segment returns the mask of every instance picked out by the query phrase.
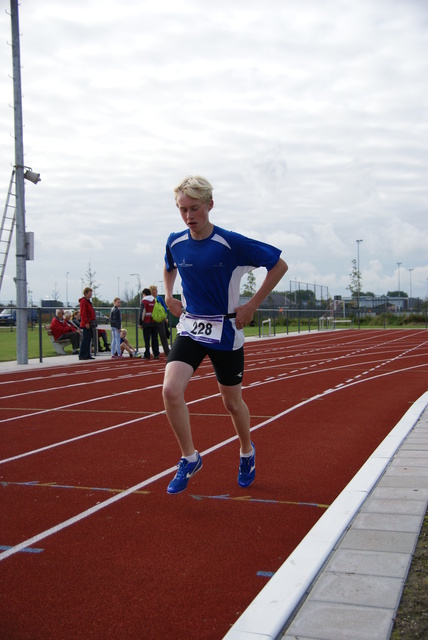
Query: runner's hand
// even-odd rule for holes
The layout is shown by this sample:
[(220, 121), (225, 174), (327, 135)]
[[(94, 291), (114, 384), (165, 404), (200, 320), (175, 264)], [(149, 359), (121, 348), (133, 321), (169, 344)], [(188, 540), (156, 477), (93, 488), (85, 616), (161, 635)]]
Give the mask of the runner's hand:
[(242, 329), (252, 321), (255, 310), (252, 306), (249, 301), (244, 305), (235, 308), (236, 314), (236, 321), (235, 321), (237, 329)]
[(177, 317), (180, 317), (183, 311), (183, 306), (181, 300), (174, 298), (169, 298), (166, 302), (168, 308), (172, 314), (173, 315)]

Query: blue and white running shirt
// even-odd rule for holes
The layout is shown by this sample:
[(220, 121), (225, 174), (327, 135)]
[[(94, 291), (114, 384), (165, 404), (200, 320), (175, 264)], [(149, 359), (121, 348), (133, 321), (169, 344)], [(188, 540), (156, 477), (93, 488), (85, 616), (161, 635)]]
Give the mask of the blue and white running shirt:
[[(270, 245), (215, 226), (212, 234), (204, 240), (193, 240), (189, 230), (171, 234), (168, 239), (166, 248), (165, 261), (167, 272), (177, 268), (181, 277), (183, 306), (188, 312), (197, 316), (213, 316), (231, 314), (239, 304), (241, 277), (256, 267), (264, 267), (268, 270), (274, 267), (280, 257), (281, 251)], [(244, 344), (244, 331), (236, 329), (234, 319), (224, 319), (221, 342), (209, 346), (216, 349), (225, 350), (238, 349)], [(180, 332), (180, 323), (176, 329)]]

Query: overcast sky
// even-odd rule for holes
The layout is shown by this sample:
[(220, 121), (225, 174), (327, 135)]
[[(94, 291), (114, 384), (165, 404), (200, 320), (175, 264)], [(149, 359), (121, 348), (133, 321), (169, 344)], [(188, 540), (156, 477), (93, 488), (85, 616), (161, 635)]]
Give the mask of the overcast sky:
[[(102, 300), (137, 292), (137, 272), (143, 286), (161, 282), (165, 244), (168, 233), (184, 228), (173, 199), (173, 187), (188, 174), (201, 174), (213, 184), (215, 205), (210, 219), (216, 224), (279, 246), (290, 269), (276, 289), (287, 290), (294, 281), (327, 286), (330, 294), (349, 295), (350, 275), (358, 244), (362, 290), (381, 295), (398, 288), (425, 299), (428, 286), (428, 6), (427, 0), (204, 0), (72, 0), (20, 0), (20, 20), (25, 164), (41, 174), (42, 182), (36, 185), (26, 182), (26, 230), (35, 232), (35, 260), (27, 263), (28, 285), (35, 303), (57, 291), (64, 302), (78, 300), (90, 262)], [(9, 0), (0, 0), (0, 185), (4, 203), (15, 158), (10, 7)], [(0, 300), (15, 300), (15, 247), (12, 243)], [(259, 285), (264, 274), (256, 270)]]

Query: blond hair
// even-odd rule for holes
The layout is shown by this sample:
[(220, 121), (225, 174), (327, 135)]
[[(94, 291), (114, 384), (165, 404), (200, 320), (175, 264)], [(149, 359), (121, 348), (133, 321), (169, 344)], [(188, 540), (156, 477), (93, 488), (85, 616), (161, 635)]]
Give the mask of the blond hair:
[(196, 200), (200, 200), (207, 204), (209, 204), (212, 200), (213, 187), (206, 179), (200, 176), (188, 176), (178, 184), (174, 189), (175, 199), (176, 201), (180, 192), (189, 197)]

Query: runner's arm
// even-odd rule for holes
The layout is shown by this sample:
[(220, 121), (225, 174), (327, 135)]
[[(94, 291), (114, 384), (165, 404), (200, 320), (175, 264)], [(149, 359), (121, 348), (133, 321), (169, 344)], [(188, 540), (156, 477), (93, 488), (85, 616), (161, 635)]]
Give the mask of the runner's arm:
[(241, 330), (245, 325), (250, 323), (255, 312), (263, 301), (275, 287), (287, 271), (288, 270), (288, 266), (283, 259), (279, 258), (278, 262), (268, 271), (262, 284), (258, 290), (250, 300), (245, 304), (236, 308), (236, 327)]
[(176, 268), (169, 272), (164, 265), (164, 270), (163, 277), (164, 281), (165, 297), (165, 302), (168, 308), (174, 316), (179, 317), (184, 309), (180, 300), (173, 297), (173, 289), (177, 274), (177, 270)]

